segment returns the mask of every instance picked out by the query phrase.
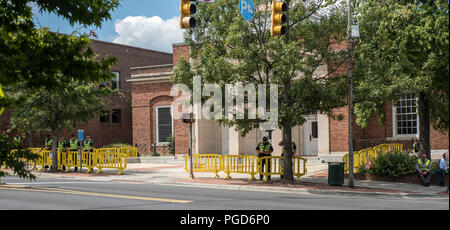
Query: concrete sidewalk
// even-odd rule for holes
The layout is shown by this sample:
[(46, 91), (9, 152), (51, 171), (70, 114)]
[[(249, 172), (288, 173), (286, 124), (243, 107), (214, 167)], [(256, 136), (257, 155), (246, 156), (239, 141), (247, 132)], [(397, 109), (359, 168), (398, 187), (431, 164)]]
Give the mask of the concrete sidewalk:
[[(188, 179), (189, 173), (184, 170), (184, 159), (169, 158), (161, 159), (157, 161), (149, 161), (146, 163), (129, 163), (123, 175), (115, 175), (119, 170), (111, 169), (103, 169), (104, 174), (89, 174), (77, 172), (61, 173), (48, 173), (35, 171), (34, 174), (39, 177), (51, 177), (73, 179), (84, 179), (98, 181), (111, 181), (131, 183), (151, 183), (178, 186), (191, 186), (209, 188), (241, 190), (254, 191), (280, 192), (303, 193), (337, 195), (345, 195), (408, 198), (435, 198), (448, 199), (449, 195), (445, 191), (447, 187), (433, 186), (425, 187), (420, 184), (377, 181), (361, 180), (355, 180), (355, 188), (350, 188), (347, 186), (348, 182), (345, 178), (344, 186), (332, 186), (328, 185), (327, 174), (328, 165), (320, 162), (311, 163), (307, 164), (308, 174), (302, 177), (299, 183), (291, 184), (285, 184), (281, 183), (280, 176), (274, 175), (271, 182), (266, 182), (258, 180), (249, 182), (250, 175), (246, 174), (231, 174), (232, 179), (228, 180), (223, 179), (226, 175), (222, 172), (219, 173), (220, 178), (214, 178), (214, 173), (194, 173), (194, 179)], [(255, 176), (259, 179), (258, 175)]]

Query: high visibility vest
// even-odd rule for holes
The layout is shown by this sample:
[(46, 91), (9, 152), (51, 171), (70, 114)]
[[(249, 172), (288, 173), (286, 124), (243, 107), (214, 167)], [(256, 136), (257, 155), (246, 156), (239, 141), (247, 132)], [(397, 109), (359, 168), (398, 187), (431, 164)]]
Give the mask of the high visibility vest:
[(263, 142), (260, 142), (259, 145), (259, 147), (258, 147), (260, 151), (262, 151), (266, 152), (270, 151), (271, 147), (271, 144), (269, 143), (268, 142), (265, 146)]
[(64, 145), (64, 141), (58, 141), (58, 149), (61, 150), (63, 149)]
[(75, 151), (78, 150), (78, 140), (72, 140), (71, 138), (70, 143), (70, 149), (71, 151)]
[(14, 137), (14, 143), (19, 144), (21, 143), (21, 138), (19, 137)]
[(85, 140), (84, 142), (84, 146), (85, 150), (90, 150), (91, 148), (91, 146), (90, 146), (92, 142), (92, 140), (87, 141), (89, 140)]
[(428, 159), (424, 162), (421, 161), (421, 159), (418, 159), (419, 168), (423, 171), (427, 171), (428, 169), (429, 163), (430, 165), (430, 160)]
[(52, 147), (53, 140), (51, 139), (46, 139), (45, 141), (45, 145), (47, 149), (51, 149)]

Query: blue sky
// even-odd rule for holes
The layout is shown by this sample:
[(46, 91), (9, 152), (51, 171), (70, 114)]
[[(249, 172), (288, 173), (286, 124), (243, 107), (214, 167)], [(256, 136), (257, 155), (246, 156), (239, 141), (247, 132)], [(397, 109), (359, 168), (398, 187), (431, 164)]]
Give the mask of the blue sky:
[(176, 28), (178, 21), (180, 0), (120, 0), (120, 6), (113, 11), (111, 15), (111, 20), (105, 21), (101, 28), (91, 27), (87, 28), (83, 28), (79, 25), (72, 26), (63, 18), (45, 13), (39, 13), (37, 9), (34, 9), (35, 15), (35, 22), (38, 27), (49, 27), (51, 31), (69, 34), (77, 29), (81, 32), (88, 32), (92, 29), (97, 35), (99, 40), (124, 44), (168, 52), (172, 52), (171, 43), (176, 43), (183, 42), (182, 36), (183, 30)]

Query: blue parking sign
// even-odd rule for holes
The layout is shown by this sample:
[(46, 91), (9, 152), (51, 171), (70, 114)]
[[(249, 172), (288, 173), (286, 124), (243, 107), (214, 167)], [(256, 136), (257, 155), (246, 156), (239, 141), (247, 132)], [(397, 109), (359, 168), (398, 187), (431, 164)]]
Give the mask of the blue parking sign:
[(252, 0), (240, 0), (240, 4), (239, 2), (240, 8), (240, 12), (242, 17), (247, 21), (251, 21), (252, 20), (254, 16), (255, 10), (254, 4)]
[(80, 141), (84, 141), (84, 130), (78, 130), (78, 140)]

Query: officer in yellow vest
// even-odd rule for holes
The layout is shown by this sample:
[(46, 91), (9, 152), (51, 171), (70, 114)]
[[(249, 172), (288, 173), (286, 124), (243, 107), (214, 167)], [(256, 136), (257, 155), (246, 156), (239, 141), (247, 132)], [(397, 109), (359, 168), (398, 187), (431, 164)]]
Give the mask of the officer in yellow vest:
[(93, 163), (92, 157), (93, 157), (94, 142), (88, 134), (86, 137), (86, 138), (83, 143), (84, 151), (92, 153), (90, 154), (89, 155), (91, 166)]
[[(271, 156), (272, 151), (273, 153), (273, 148), (271, 144), (268, 141), (267, 137), (263, 137), (263, 142), (261, 142), (257, 145), (256, 149), (259, 158), (267, 156)], [(270, 159), (268, 160), (266, 162), (266, 160), (261, 164), (262, 166), (261, 171), (264, 171), (264, 168), (267, 163), (267, 166), (266, 166), (269, 173), (271, 170), (271, 161)], [(260, 175), (260, 180), (264, 179), (263, 178), (263, 176), (261, 173)], [(271, 180), (270, 174), (268, 177), (269, 180)]]
[(419, 177), (423, 183), (424, 186), (429, 186), (431, 182), (432, 177), (431, 168), (431, 163), (430, 159), (428, 159), (426, 154), (422, 154), (418, 161), (416, 165), (416, 169)]
[(63, 136), (60, 136), (58, 141), (57, 144), (57, 148), (60, 153), (60, 164), (64, 165), (63, 166), (62, 169), (64, 171), (66, 170), (65, 165), (63, 163), (64, 161), (64, 157), (65, 159), (67, 155), (66, 151), (67, 147), (67, 142), (64, 140)]
[[(72, 152), (79, 151), (80, 143), (78, 140), (77, 138), (76, 140), (75, 134), (74, 136), (72, 133), (71, 138), (69, 141), (69, 151), (74, 151)], [(78, 153), (76, 157), (75, 155), (74, 158), (75, 165), (79, 165), (77, 163), (78, 155)], [(75, 172), (77, 172), (78, 167), (75, 167)]]

